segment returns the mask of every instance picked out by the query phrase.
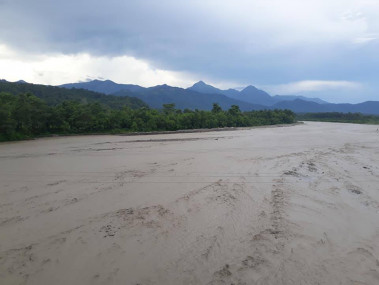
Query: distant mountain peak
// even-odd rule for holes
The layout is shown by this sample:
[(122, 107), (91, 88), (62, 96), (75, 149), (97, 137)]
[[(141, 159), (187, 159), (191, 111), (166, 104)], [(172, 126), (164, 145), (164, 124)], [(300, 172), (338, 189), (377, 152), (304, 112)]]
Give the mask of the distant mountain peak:
[(259, 90), (259, 89), (252, 85), (248, 85), (248, 86), (244, 88), (241, 92), (246, 91), (255, 90), (253, 91)]
[(222, 90), (215, 87), (211, 85), (205, 83), (204, 81), (200, 80), (191, 87), (187, 88), (190, 90), (205, 94), (220, 94), (236, 99), (235, 97), (239, 94), (239, 91), (238, 91), (234, 89)]
[(172, 87), (166, 84), (160, 84), (162, 85), (157, 85), (149, 88), (161, 87), (164, 88), (170, 87)]
[(88, 81), (85, 83), (92, 83), (90, 82), (97, 83), (107, 83), (118, 84), (113, 81), (108, 79), (106, 80), (95, 79), (93, 80)]
[(209, 87), (217, 89), (218, 88), (216, 88), (211, 85), (205, 83), (205, 82), (201, 80), (199, 81), (194, 84), (193, 84), (191, 88), (204, 88)]
[(208, 94), (222, 94), (223, 92), (223, 90), (221, 90), (211, 85), (205, 83), (205, 82), (201, 80), (197, 82), (192, 86), (187, 89), (194, 91), (201, 93)]
[(60, 85), (60, 87), (69, 88), (67, 89), (76, 88), (81, 88), (89, 90), (106, 94), (112, 94), (122, 90), (127, 90), (137, 92), (145, 88), (142, 87), (137, 85), (129, 84), (120, 84), (116, 83), (111, 80), (102, 80), (96, 79), (94, 80), (85, 82), (73, 83), (66, 84)]

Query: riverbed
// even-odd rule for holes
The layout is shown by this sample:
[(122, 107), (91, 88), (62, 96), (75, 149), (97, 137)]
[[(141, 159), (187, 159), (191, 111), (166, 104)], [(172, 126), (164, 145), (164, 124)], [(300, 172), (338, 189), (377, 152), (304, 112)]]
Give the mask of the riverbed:
[(377, 126), (348, 124), (307, 122), (300, 125), (213, 132), (166, 134), (135, 136), (84, 136), (47, 138), (28, 141), (0, 144), (0, 284), (255, 284), (379, 284), (379, 137)]

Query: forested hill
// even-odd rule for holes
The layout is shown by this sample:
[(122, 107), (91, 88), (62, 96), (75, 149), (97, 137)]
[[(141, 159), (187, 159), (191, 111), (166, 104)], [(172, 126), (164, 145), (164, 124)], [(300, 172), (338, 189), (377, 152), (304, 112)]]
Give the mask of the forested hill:
[(55, 106), (65, 101), (77, 101), (81, 103), (89, 103), (98, 102), (116, 110), (125, 106), (135, 109), (142, 107), (148, 107), (148, 105), (138, 98), (126, 96), (120, 97), (118, 96), (108, 95), (83, 89), (69, 89), (52, 86), (34, 84), (19, 82), (9, 82), (4, 80), (0, 80), (0, 92), (4, 92), (16, 95), (19, 94), (30, 93), (41, 99), (49, 105), (51, 106)]

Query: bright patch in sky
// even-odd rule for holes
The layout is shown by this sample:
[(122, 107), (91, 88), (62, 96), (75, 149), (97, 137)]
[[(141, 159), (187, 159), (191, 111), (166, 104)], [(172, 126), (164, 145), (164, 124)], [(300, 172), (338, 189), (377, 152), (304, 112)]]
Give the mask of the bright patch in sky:
[(87, 53), (82, 53), (74, 55), (55, 54), (37, 55), (33, 55), (19, 54), (3, 45), (0, 48), (0, 66), (5, 67), (0, 69), (0, 78), (6, 78), (11, 81), (24, 80), (28, 82), (53, 85), (97, 79), (110, 79), (119, 82), (132, 83), (148, 87), (153, 85), (166, 84), (177, 86), (188, 86), (194, 81), (189, 74), (158, 69), (153, 68), (146, 62), (127, 56), (116, 56), (112, 57), (100, 56), (92, 56)]

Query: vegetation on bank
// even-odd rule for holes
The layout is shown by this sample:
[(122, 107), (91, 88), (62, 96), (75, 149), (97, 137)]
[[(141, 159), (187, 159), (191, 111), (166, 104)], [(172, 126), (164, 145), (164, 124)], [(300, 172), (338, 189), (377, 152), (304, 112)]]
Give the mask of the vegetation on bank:
[(323, 113), (315, 113), (297, 114), (295, 119), (302, 121), (311, 121), (332, 122), (351, 123), (366, 124), (379, 124), (379, 116), (373, 115), (366, 115), (359, 113), (349, 113), (329, 112)]
[(234, 105), (227, 111), (222, 110), (218, 104), (214, 104), (212, 111), (203, 111), (186, 109), (182, 111), (175, 108), (175, 104), (164, 104), (162, 110), (151, 109), (144, 107), (137, 109), (126, 107), (119, 109), (113, 109), (97, 102), (86, 104), (74, 101), (64, 101), (54, 106), (49, 105), (44, 101), (29, 93), (17, 95), (1, 92), (0, 97), (0, 140), (4, 141), (31, 138), (36, 136), (52, 134), (110, 133), (161, 131), (173, 131), (181, 129), (193, 129), (227, 127), (241, 127), (293, 123), (296, 115), (290, 110), (273, 110), (241, 112), (238, 106)]

